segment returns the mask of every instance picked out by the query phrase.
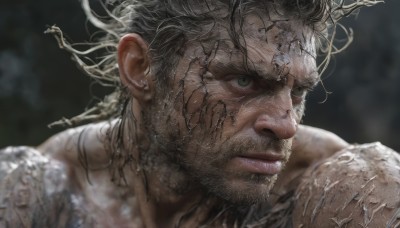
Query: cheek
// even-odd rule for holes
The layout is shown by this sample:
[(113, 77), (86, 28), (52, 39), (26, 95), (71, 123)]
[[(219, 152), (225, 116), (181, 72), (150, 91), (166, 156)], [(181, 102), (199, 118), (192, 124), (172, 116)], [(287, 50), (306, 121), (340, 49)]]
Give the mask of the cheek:
[(223, 140), (224, 137), (231, 127), (235, 123), (237, 110), (239, 109), (240, 105), (236, 102), (226, 102), (216, 95), (210, 94), (206, 86), (202, 86), (194, 89), (187, 88), (184, 92), (182, 92), (178, 98), (174, 100), (174, 107), (171, 116), (180, 128), (180, 137), (189, 140), (195, 140), (202, 143), (198, 143), (204, 146), (207, 144), (211, 147), (215, 142)]
[(198, 85), (194, 86), (191, 86), (182, 92), (181, 101), (178, 109), (181, 113), (189, 130), (193, 129), (199, 125), (205, 125), (205, 117), (207, 114), (209, 100), (210, 96), (207, 89), (204, 85)]

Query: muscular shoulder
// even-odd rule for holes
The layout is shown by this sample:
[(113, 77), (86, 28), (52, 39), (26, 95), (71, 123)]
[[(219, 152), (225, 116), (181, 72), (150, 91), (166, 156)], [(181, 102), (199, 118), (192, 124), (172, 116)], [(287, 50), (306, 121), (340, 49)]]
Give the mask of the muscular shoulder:
[(294, 227), (397, 227), (400, 223), (400, 156), (396, 152), (378, 143), (374, 143), (358, 146), (352, 146), (321, 162), (307, 171), (296, 193), (295, 207), (293, 215)]
[(35, 149), (28, 147), (8, 147), (0, 151), (0, 227), (77, 227), (79, 219), (74, 218), (73, 196), (66, 187), (68, 182), (65, 168), (61, 163), (48, 159), (42, 155)]
[(271, 195), (270, 200), (273, 204), (276, 202), (277, 198), (285, 194), (298, 186), (299, 180), (305, 171), (314, 164), (331, 156), (337, 152), (349, 146), (349, 144), (333, 133), (325, 130), (304, 125), (300, 125), (293, 141), (292, 152), (290, 159), (282, 173), (279, 176)]
[[(116, 121), (109, 122), (101, 122), (94, 124), (85, 125), (63, 131), (53, 136), (37, 147), (37, 149), (47, 156), (63, 161), (67, 164), (73, 166), (79, 166), (83, 163), (90, 163), (96, 166), (91, 168), (98, 168), (98, 166), (103, 166), (109, 162), (109, 158), (107, 153), (105, 144), (108, 140), (108, 133), (115, 125)], [(85, 158), (85, 162), (81, 160)]]

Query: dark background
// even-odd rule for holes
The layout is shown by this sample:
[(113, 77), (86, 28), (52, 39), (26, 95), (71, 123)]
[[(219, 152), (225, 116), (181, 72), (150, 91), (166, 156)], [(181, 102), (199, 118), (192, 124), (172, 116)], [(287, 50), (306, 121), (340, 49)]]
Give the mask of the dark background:
[[(57, 24), (73, 42), (87, 41), (90, 36), (86, 20), (78, 0), (0, 0), (0, 148), (9, 145), (37, 145), (51, 135), (63, 129), (61, 128), (48, 129), (46, 125), (63, 117), (71, 117), (78, 114), (94, 101), (91, 95), (102, 95), (98, 88), (91, 86), (91, 80), (78, 69), (68, 53), (59, 49), (55, 40), (49, 35), (44, 35), (43, 31), (50, 25)], [(325, 103), (325, 90), (320, 86), (310, 95), (304, 123), (310, 125), (317, 126), (335, 132), (351, 143), (361, 143), (379, 141), (399, 151), (400, 147), (400, 109), (399, 101), (400, 95), (400, 7), (400, 1), (388, 0), (385, 4), (363, 9), (357, 18), (346, 19), (344, 23), (354, 29), (355, 35), (353, 44), (344, 52), (336, 56), (323, 80), (326, 89), (331, 93)]]

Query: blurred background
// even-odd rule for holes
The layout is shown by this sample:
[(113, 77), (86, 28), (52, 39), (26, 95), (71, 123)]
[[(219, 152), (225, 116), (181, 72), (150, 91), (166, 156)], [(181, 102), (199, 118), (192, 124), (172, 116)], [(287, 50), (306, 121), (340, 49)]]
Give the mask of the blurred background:
[[(78, 0), (0, 0), (0, 148), (9, 145), (37, 145), (51, 135), (64, 129), (60, 127), (49, 129), (47, 125), (64, 117), (71, 117), (78, 114), (99, 98), (104, 91), (96, 85), (78, 69), (68, 53), (59, 49), (57, 43), (52, 36), (43, 34), (47, 27), (55, 24), (61, 27), (70, 40), (77, 42), (89, 41), (91, 32)], [(362, 10), (358, 16), (347, 19), (342, 22), (354, 30), (354, 42), (347, 50), (335, 57), (332, 61), (330, 67), (323, 77), (325, 89), (319, 85), (308, 98), (308, 103), (304, 123), (333, 131), (351, 143), (362, 143), (378, 141), (400, 152), (400, 69), (400, 1), (388, 0), (383, 4)], [(327, 99), (324, 103), (326, 95), (326, 91), (330, 92)]]

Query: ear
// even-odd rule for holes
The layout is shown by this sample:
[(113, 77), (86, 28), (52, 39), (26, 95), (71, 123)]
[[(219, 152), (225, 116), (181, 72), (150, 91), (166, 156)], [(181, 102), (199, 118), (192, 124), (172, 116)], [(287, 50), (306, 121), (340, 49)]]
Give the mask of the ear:
[(149, 60), (147, 55), (148, 49), (147, 43), (143, 40), (141, 36), (137, 34), (132, 33), (126, 35), (121, 38), (118, 47), (118, 60), (120, 79), (123, 85), (124, 85), (129, 89), (131, 93), (140, 103), (148, 101), (152, 99), (153, 93), (153, 82), (151, 77), (149, 73)]

